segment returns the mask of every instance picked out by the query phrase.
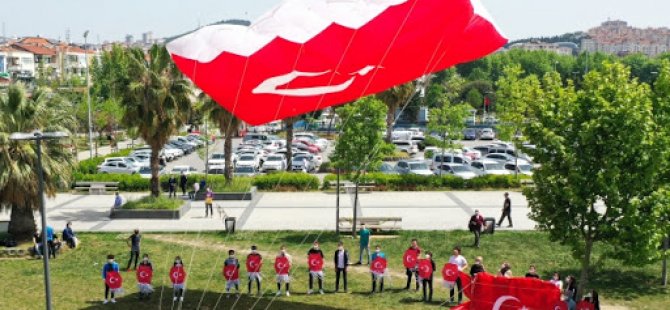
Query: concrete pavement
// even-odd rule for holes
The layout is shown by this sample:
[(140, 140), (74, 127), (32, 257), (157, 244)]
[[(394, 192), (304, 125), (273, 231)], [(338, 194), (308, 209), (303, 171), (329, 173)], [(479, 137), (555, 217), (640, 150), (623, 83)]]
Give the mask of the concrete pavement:
[[(87, 195), (59, 194), (56, 198), (47, 200), (47, 211), (49, 224), (57, 230), (63, 229), (67, 221), (72, 221), (75, 231), (129, 231), (135, 228), (140, 228), (144, 231), (206, 231), (223, 230), (224, 226), (218, 210), (225, 212), (228, 216), (237, 217), (237, 230), (335, 230), (335, 193), (313, 192), (287, 193), (261, 192), (251, 201), (214, 201), (215, 218), (204, 218), (204, 202), (192, 202), (191, 209), (179, 220), (141, 220), (109, 219), (109, 212), (114, 200), (114, 195)], [(453, 192), (376, 192), (360, 194), (360, 209), (359, 216), (381, 216), (402, 217), (402, 230), (442, 230), (467, 229), (467, 223), (474, 210), (478, 208), (485, 217), (499, 217), (503, 200), (503, 191), (455, 191)], [(514, 230), (530, 230), (534, 228), (534, 222), (527, 218), (528, 211), (526, 198), (518, 192), (510, 192), (513, 209)], [(353, 215), (353, 195), (342, 194), (340, 201), (340, 217), (349, 217)], [(123, 196), (128, 199), (137, 199), (147, 193), (127, 193)], [(39, 214), (36, 215), (39, 224)]]

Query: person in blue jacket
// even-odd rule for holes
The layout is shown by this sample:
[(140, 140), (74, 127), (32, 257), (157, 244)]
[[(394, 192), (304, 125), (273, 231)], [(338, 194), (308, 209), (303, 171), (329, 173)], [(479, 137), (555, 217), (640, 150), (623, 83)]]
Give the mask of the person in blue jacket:
[[(107, 272), (113, 272), (111, 271), (119, 272), (119, 266), (114, 260), (114, 255), (110, 254), (108, 255), (107, 256), (107, 263), (103, 266), (102, 271), (102, 276), (103, 282), (105, 282), (105, 299), (103, 300), (103, 304), (107, 304), (109, 302), (108, 297), (109, 294), (110, 296), (110, 288), (105, 281), (107, 277)], [(115, 292), (111, 291), (111, 301), (112, 303), (116, 303), (116, 301), (114, 297), (114, 293)]]
[(71, 226), (72, 226), (72, 222), (68, 221), (65, 228), (62, 233), (62, 237), (63, 239), (67, 244), (69, 248), (74, 248), (76, 247), (75, 240), (75, 234)]

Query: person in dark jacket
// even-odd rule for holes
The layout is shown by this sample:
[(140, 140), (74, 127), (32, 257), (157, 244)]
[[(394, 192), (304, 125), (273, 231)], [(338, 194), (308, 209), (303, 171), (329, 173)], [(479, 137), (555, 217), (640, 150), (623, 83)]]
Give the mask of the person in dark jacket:
[[(323, 287), (323, 279), (324, 275), (322, 270), (318, 271), (313, 271), (309, 270), (309, 285), (308, 294), (312, 294), (313, 290), (313, 280), (315, 276), (318, 279), (319, 291), (320, 294), (324, 294)], [(314, 240), (313, 246), (308, 252), (308, 257), (312, 254), (319, 254), (323, 258), (324, 256), (322, 251), (319, 246), (319, 242)]]
[(479, 210), (475, 210), (475, 214), (470, 218), (469, 225), (469, 229), (474, 235), (474, 247), (479, 248), (480, 244), (480, 238), (481, 232), (485, 222), (483, 217), (479, 212)]
[(529, 270), (525, 275), (526, 278), (534, 278), (538, 279), (540, 278), (538, 274), (537, 275), (536, 266), (534, 265), (530, 265)]
[(479, 256), (475, 258), (475, 262), (474, 263), (471, 267), (470, 272), (471, 277), (474, 278), (477, 273), (485, 272), (485, 269), (483, 265), (483, 258), (480, 256)]
[(504, 195), (504, 200), (501, 218), (500, 219), (497, 224), (498, 227), (500, 227), (504, 219), (507, 217), (509, 226), (507, 227), (512, 228), (513, 226), (511, 216), (511, 201), (508, 194), (507, 191)]
[[(423, 299), (421, 299), (425, 302), (430, 302), (432, 301), (433, 289), (433, 274), (436, 269), (436, 265), (432, 258), (432, 252), (428, 251), (425, 256), (426, 259), (430, 260), (430, 261), (432, 268), (430, 275), (428, 278), (421, 278), (423, 291)], [(427, 291), (428, 289), (428, 293), (427, 295)]]
[(349, 255), (348, 251), (344, 247), (343, 242), (340, 241), (338, 244), (338, 248), (335, 252), (334, 257), (334, 265), (336, 269), (336, 278), (335, 291), (338, 292), (339, 290), (340, 278), (342, 275), (344, 292), (347, 292), (347, 267), (349, 263)]
[(176, 191), (177, 181), (174, 175), (170, 175), (168, 182), (169, 192), (169, 198), (176, 198)]
[(182, 171), (180, 178), (180, 186), (182, 190), (183, 196), (187, 195), (186, 194), (186, 191), (188, 179), (185, 173), (183, 172)]
[(130, 248), (130, 257), (127, 266), (126, 270), (129, 271), (131, 265), (134, 259), (134, 269), (136, 269), (139, 261), (140, 245), (141, 240), (141, 236), (139, 232), (139, 229), (135, 229), (133, 234), (126, 240), (127, 244)]
[(65, 241), (69, 248), (75, 248), (76, 244), (75, 243), (75, 234), (71, 228), (72, 224), (70, 221), (68, 221), (65, 228), (62, 233), (62, 237), (64, 241)]

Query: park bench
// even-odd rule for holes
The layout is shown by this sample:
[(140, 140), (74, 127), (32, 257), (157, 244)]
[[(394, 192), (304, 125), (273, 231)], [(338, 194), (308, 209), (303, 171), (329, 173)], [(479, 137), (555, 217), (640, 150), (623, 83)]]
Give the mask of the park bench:
[[(359, 184), (358, 188), (359, 192), (369, 192), (373, 191), (376, 187), (376, 185), (373, 181), (368, 183), (359, 183)], [(352, 192), (354, 191), (356, 187), (354, 183), (347, 181), (343, 182), (342, 180), (340, 183), (340, 191), (343, 192)], [(331, 188), (336, 189), (337, 183), (337, 181), (330, 181), (329, 183)]]
[(75, 191), (88, 191), (89, 194), (98, 195), (102, 194), (106, 194), (109, 192), (113, 192), (118, 191), (119, 182), (76, 182), (74, 188)]
[[(356, 222), (357, 229), (362, 224), (360, 223), (365, 223), (367, 228), (374, 231), (392, 231), (401, 230), (402, 217), (357, 217)], [(349, 217), (341, 217), (339, 220), (339, 227), (340, 231), (351, 231), (352, 229), (353, 218)]]

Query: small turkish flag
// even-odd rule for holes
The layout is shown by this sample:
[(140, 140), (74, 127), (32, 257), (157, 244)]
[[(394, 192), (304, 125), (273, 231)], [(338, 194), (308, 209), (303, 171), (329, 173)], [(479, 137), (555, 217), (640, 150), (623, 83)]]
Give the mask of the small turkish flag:
[(316, 254), (309, 254), (308, 259), (309, 266), (309, 270), (315, 272), (322, 271), (323, 263), (323, 259), (321, 255), (314, 253)]
[(580, 301), (577, 305), (577, 306), (576, 310), (594, 310), (594, 305), (591, 303), (587, 301)]
[(460, 273), (456, 264), (450, 263), (446, 263), (448, 264), (445, 264), (442, 270), (442, 274), (444, 281), (451, 282), (456, 282), (456, 279), (459, 277)]
[(239, 270), (237, 266), (238, 265), (230, 264), (232, 265), (228, 265), (224, 266), (223, 270), (223, 274), (224, 278), (228, 281), (234, 280), (238, 280), (239, 278)]
[(144, 265), (140, 265), (137, 270), (136, 273), (138, 283), (143, 284), (150, 284), (152, 280), (153, 273), (152, 269), (148, 266)]
[(246, 264), (247, 272), (260, 272), (260, 271), (262, 264), (262, 258), (258, 255), (249, 255), (247, 258)]
[(383, 274), (385, 271), (387, 267), (387, 261), (385, 258), (381, 257), (376, 257), (372, 262), (370, 266), (371, 273), (372, 272), (378, 274)]
[(184, 283), (186, 277), (186, 273), (183, 267), (179, 266), (175, 266), (171, 268), (170, 273), (170, 279), (173, 284), (180, 284)]
[(122, 278), (120, 274), (118, 272), (114, 271), (108, 271), (106, 274), (105, 282), (107, 286), (111, 289), (117, 289), (121, 287), (122, 285)]
[(433, 268), (430, 260), (428, 259), (420, 259), (418, 265), (418, 271), (419, 277), (423, 278), (424, 279), (428, 279), (432, 277)]
[(280, 257), (282, 256), (275, 258), (275, 262), (274, 267), (277, 275), (288, 275), (290, 270), (290, 263), (287, 257)]
[(403, 265), (407, 268), (415, 268), (417, 263), (419, 253), (420, 252), (415, 249), (411, 249), (411, 248), (406, 251), (405, 252), (403, 256)]

